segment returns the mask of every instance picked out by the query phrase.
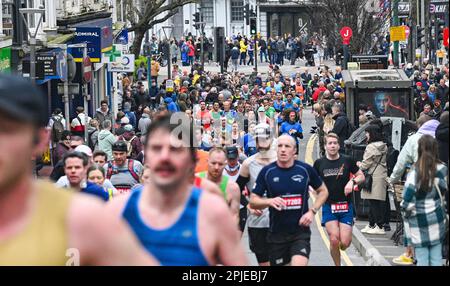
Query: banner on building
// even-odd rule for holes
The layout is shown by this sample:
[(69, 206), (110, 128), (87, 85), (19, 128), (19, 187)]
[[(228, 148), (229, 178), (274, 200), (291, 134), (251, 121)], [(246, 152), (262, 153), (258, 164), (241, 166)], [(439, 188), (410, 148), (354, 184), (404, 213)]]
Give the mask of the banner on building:
[(134, 68), (135, 56), (134, 54), (122, 54), (122, 56), (115, 61), (117, 62), (112, 62), (108, 64), (108, 71), (113, 72), (124, 72), (128, 73), (130, 72), (134, 72)]
[[(112, 26), (112, 19), (102, 19), (95, 23), (89, 23), (89, 26), (84, 24), (76, 27), (75, 35), (75, 39), (71, 42), (75, 44), (80, 43), (88, 43), (88, 55), (93, 63), (100, 63), (102, 59), (102, 53), (109, 52), (112, 48), (113, 39)], [(75, 62), (83, 62), (83, 48), (74, 48), (70, 50), (70, 52), (74, 58)]]

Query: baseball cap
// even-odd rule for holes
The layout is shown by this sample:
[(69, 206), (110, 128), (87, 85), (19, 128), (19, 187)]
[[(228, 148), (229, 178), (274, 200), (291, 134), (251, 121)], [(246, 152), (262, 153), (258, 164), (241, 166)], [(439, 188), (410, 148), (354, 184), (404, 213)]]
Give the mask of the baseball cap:
[(258, 108), (258, 112), (265, 112), (265, 108), (261, 106), (261, 107)]
[(226, 148), (226, 154), (228, 159), (235, 159), (237, 158), (239, 154), (238, 150), (236, 146), (230, 146)]
[(133, 126), (130, 124), (128, 124), (124, 126), (124, 130), (127, 132), (129, 132), (133, 131)]
[(27, 122), (39, 127), (46, 127), (48, 120), (46, 106), (44, 100), (45, 96), (42, 91), (35, 86), (28, 80), (14, 76), (2, 74), (0, 72), (0, 111), (8, 115), (9, 117), (21, 122)]
[(81, 145), (77, 146), (74, 150), (75, 151), (83, 153), (89, 157), (92, 157), (93, 155), (93, 153), (90, 147), (86, 145)]
[(112, 151), (127, 152), (128, 150), (126, 142), (122, 140), (119, 140), (115, 142), (112, 146)]

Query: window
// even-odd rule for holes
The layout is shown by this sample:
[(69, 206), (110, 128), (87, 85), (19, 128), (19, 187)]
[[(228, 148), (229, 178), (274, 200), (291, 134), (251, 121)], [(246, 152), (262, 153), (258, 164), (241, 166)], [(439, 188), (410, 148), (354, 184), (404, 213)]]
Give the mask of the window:
[(243, 11), (244, 7), (244, 1), (242, 0), (232, 0), (231, 3), (231, 21), (234, 22), (240, 22), (244, 21), (244, 15)]
[(201, 3), (201, 8), (202, 18), (204, 22), (209, 23), (213, 23), (214, 21), (214, 5), (213, 1), (207, 0), (202, 0)]

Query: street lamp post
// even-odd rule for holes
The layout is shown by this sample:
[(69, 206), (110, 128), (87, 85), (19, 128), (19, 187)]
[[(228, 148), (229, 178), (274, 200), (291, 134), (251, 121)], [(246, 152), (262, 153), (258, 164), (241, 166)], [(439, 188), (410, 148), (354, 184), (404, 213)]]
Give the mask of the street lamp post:
[[(168, 63), (168, 79), (170, 79), (172, 78), (171, 73), (171, 63), (170, 44), (170, 39), (172, 35), (173, 27), (173, 25), (168, 25), (170, 26), (163, 26), (162, 28), (166, 38), (166, 52)], [(166, 29), (168, 29), (168, 32), (169, 36), (167, 36)]]
[[(19, 11), (22, 17), (22, 18), (26, 25), (28, 34), (29, 34), (30, 56), (30, 77), (32, 82), (35, 83), (36, 81), (36, 38), (43, 16), (45, 9), (41, 8), (20, 8)], [(31, 33), (30, 27), (28, 26), (28, 22), (25, 16), (27, 15), (31, 15), (32, 17), (36, 14), (39, 14), (39, 20), (37, 25), (36, 25), (34, 33)]]

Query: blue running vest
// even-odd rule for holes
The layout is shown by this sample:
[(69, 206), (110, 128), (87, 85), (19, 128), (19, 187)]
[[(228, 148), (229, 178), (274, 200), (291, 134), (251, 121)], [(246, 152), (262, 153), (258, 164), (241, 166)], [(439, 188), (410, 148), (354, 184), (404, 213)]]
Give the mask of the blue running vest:
[(131, 227), (141, 243), (147, 251), (151, 253), (163, 266), (205, 266), (209, 265), (200, 247), (199, 243), (197, 222), (198, 220), (198, 206), (202, 190), (198, 188), (192, 187), (191, 195), (182, 214), (178, 220), (171, 226), (162, 230), (155, 230), (143, 222), (138, 210), (138, 204), (142, 191), (142, 187), (132, 193), (127, 203), (123, 213), (123, 217)]

